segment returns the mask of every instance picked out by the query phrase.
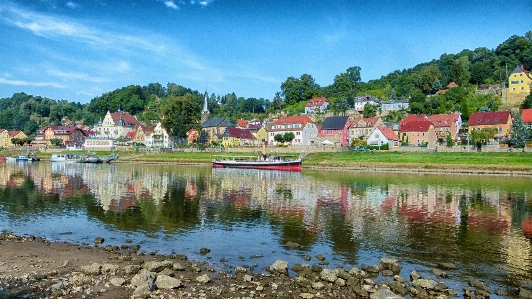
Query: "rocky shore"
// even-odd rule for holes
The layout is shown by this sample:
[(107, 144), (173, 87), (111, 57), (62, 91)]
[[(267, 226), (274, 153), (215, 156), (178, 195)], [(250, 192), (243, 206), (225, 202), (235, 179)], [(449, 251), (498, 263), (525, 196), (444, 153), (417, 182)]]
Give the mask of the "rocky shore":
[[(453, 290), (444, 283), (448, 273), (457, 267), (451, 263), (443, 263), (432, 269), (432, 274), (442, 280), (438, 281), (423, 277), (413, 270), (408, 277), (400, 277), (401, 265), (396, 259), (382, 257), (379, 264), (349, 269), (345, 268), (327, 269), (323, 267), (324, 256), (307, 257), (308, 264), (289, 265), (286, 261), (278, 260), (270, 266), (259, 271), (247, 265), (237, 266), (228, 271), (216, 271), (207, 264), (190, 261), (186, 256), (177, 254), (163, 255), (147, 254), (140, 251), (140, 245), (131, 244), (127, 239), (122, 246), (105, 246), (105, 240), (98, 238), (94, 240), (95, 245), (77, 245), (51, 242), (38, 237), (29, 236), (21, 237), (5, 232), (0, 235), (0, 250), (2, 258), (0, 264), (0, 298), (352, 298), (395, 299), (407, 297), (424, 298), (488, 298), (493, 295), (509, 297), (532, 298), (532, 292), (524, 288), (512, 290), (493, 290), (480, 281), (470, 281), (468, 287), (461, 290)], [(200, 252), (208, 253), (209, 249), (201, 247)]]

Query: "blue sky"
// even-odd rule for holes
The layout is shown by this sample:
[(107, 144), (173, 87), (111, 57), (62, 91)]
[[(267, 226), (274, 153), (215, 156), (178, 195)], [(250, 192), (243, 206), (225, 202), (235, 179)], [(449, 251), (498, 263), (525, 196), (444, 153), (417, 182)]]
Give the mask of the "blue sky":
[(335, 76), (354, 66), (361, 66), (362, 81), (375, 79), (394, 71), (413, 67), (417, 64), (439, 58), (441, 54), (482, 47), (493, 49), (513, 35), (523, 35), (532, 28), (532, 0), (508, 1), (442, 1), (332, 0), (326, 1), (304, 0), (285, 1), (229, 0), (146, 0), (124, 1), (102, 0), (27, 0), (23, 1), (1, 0), (0, 5), (0, 98), (11, 97), (16, 91), (55, 99), (86, 103), (95, 97), (121, 87), (159, 82), (164, 86), (171, 82), (202, 92), (206, 89), (218, 95), (235, 92), (237, 96), (272, 99), (284, 81), (291, 76), (299, 78), (303, 74), (310, 74), (320, 86), (331, 85)]

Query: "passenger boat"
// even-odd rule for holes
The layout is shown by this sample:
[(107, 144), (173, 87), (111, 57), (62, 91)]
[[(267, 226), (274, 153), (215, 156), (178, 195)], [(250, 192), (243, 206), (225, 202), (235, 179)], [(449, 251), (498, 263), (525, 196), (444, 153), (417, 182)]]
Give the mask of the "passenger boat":
[(86, 156), (81, 157), (78, 161), (80, 163), (102, 163), (105, 161), (100, 157), (98, 157), (93, 153), (88, 152)]
[(265, 144), (263, 144), (262, 156), (233, 156), (219, 155), (213, 156), (212, 165), (213, 168), (244, 168), (261, 169), (274, 170), (297, 171), (301, 171), (302, 161), (300, 157), (296, 159), (291, 159), (281, 156), (268, 156), (266, 153)]
[(77, 154), (53, 154), (50, 159), (51, 162), (56, 162), (73, 163), (77, 162), (81, 159), (81, 155)]
[(15, 161), (20, 162), (26, 162), (30, 159), (25, 155), (21, 155), (17, 157)]

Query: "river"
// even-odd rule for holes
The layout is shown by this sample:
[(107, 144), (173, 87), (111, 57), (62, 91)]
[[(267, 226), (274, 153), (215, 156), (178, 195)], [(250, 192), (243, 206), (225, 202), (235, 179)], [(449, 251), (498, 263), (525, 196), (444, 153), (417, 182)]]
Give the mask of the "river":
[[(395, 174), (305, 170), (300, 173), (252, 170), (214, 169), (210, 167), (138, 164), (68, 164), (43, 162), (33, 163), (0, 163), (0, 229), (20, 235), (38, 235), (54, 241), (93, 244), (95, 237), (104, 237), (104, 245), (140, 244), (142, 252), (164, 254), (185, 254), (192, 260), (207, 262), (220, 269), (246, 265), (258, 271), (280, 259), (289, 262), (289, 267), (297, 263), (318, 263), (317, 253), (326, 257), (325, 268), (377, 265), (381, 257), (393, 257), (399, 259), (404, 278), (414, 269), (424, 276), (434, 278), (430, 271), (440, 262), (453, 262), (458, 268), (448, 272), (449, 278), (439, 279), (458, 291), (473, 279), (483, 281), (491, 290), (512, 288), (532, 284), (532, 213), (531, 182), (530, 178), (418, 174)], [(300, 247), (292, 248), (285, 246), (289, 242), (297, 243)], [(207, 255), (200, 254), (200, 248), (211, 249)]]

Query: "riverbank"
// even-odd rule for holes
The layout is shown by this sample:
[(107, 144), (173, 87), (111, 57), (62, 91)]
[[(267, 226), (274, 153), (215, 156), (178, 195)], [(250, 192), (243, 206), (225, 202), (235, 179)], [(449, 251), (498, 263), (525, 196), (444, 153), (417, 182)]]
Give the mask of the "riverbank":
[[(245, 264), (236, 266), (228, 271), (217, 271), (204, 263), (197, 263), (180, 254), (160, 255), (144, 253), (139, 249), (140, 245), (130, 244), (126, 239), (121, 247), (105, 246), (105, 240), (96, 237), (94, 245), (80, 245), (50, 242), (41, 238), (29, 236), (20, 237), (5, 232), (0, 235), (0, 251), (2, 255), (0, 266), (0, 298), (210, 298), (370, 298), (374, 299), (411, 297), (428, 298), (464, 297), (469, 298), (488, 298), (491, 294), (504, 297), (532, 298), (532, 292), (524, 287), (508, 290), (494, 290), (480, 281), (472, 281), (463, 290), (453, 290), (446, 285), (445, 280), (457, 267), (451, 263), (442, 263), (434, 266), (431, 277), (421, 277), (415, 270), (408, 274), (402, 273), (400, 262), (394, 259), (382, 258), (379, 265), (372, 265), (349, 269), (345, 268), (327, 269), (326, 256), (306, 257), (308, 264), (289, 265), (280, 259), (270, 266), (259, 270)], [(208, 254), (209, 248), (197, 248), (203, 254)]]

